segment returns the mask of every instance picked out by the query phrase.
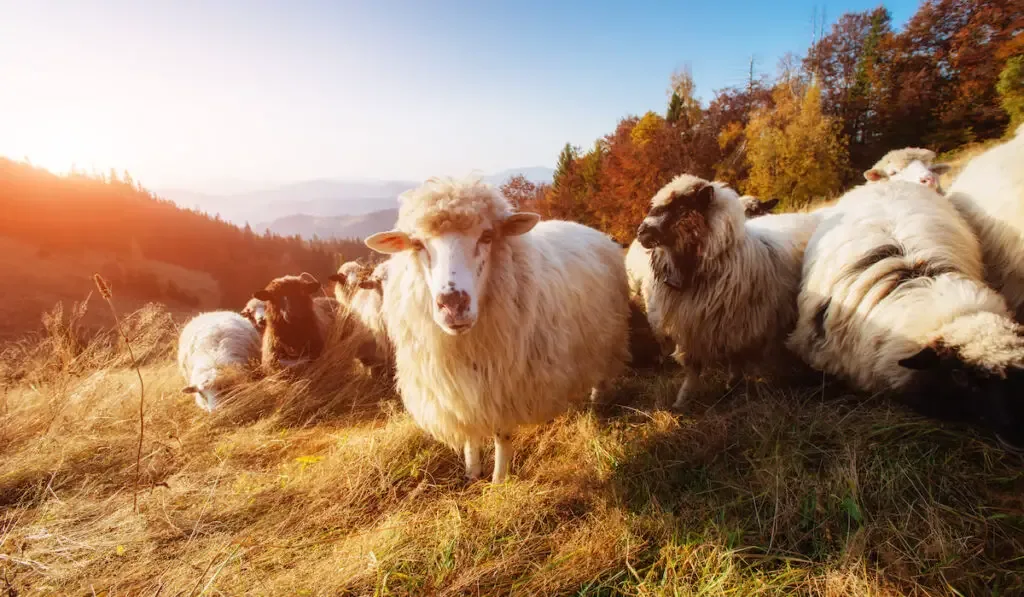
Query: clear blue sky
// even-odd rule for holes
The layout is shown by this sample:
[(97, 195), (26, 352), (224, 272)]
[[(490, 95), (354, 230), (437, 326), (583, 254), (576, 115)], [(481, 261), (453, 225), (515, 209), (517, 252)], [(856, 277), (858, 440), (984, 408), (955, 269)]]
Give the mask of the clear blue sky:
[[(878, 1), (852, 0), (778, 2), (725, 0), (701, 2), (518, 2), (384, 1), (346, 2), (211, 0), (113, 2), (0, 0), (0, 153), (58, 169), (70, 165), (127, 168), (150, 187), (182, 186), (200, 188), (217, 179), (258, 183), (334, 177), (411, 178), (552, 164), (565, 141), (587, 147), (625, 115), (664, 109), (669, 74), (689, 62), (701, 96), (744, 81), (751, 54), (760, 72), (774, 73), (778, 59), (788, 51), (803, 55), (811, 40), (813, 8), (824, 9), (831, 24), (842, 12), (872, 9)], [(892, 0), (886, 3), (898, 28), (916, 11), (918, 0)]]

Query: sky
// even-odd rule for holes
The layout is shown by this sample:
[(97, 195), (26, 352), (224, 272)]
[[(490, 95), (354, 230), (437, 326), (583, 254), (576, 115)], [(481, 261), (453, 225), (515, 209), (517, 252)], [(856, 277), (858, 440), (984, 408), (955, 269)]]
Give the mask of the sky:
[[(96, 1), (0, 0), (0, 154), (63, 172), (73, 163), (86, 170), (126, 169), (148, 187), (222, 191), (319, 178), (414, 179), (553, 164), (566, 141), (587, 148), (625, 116), (665, 108), (670, 74), (688, 64), (701, 97), (708, 100), (716, 89), (744, 83), (752, 55), (757, 72), (772, 74), (785, 52), (804, 53), (811, 42), (815, 10), (831, 23), (844, 12), (872, 9), (879, 0), (792, 1), (720, 0), (697, 2), (577, 2), (411, 1), (198, 0)], [(888, 0), (895, 27), (901, 27), (917, 8), (918, 0)]]

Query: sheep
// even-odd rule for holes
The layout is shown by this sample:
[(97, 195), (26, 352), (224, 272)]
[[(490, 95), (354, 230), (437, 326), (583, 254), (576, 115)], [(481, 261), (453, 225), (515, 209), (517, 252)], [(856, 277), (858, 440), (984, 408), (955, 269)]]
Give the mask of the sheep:
[(395, 350), (397, 386), (404, 404), (420, 427), (453, 449), (462, 448), (469, 480), (481, 475), (480, 448), (489, 436), (495, 439), (495, 461), (491, 482), (505, 481), (511, 456), (511, 436), (519, 426), (544, 423), (568, 409), (571, 401), (590, 391), (591, 400), (598, 402), (629, 359), (628, 340), (629, 299), (621, 248), (607, 235), (577, 223), (556, 220), (541, 222), (537, 214), (516, 211), (496, 189), (475, 179), (432, 179), (403, 195), (395, 230), (372, 235), (364, 242), (375, 251), (392, 255), (383, 289), (383, 317)]
[(249, 320), (261, 335), (265, 329), (266, 325), (265, 308), (264, 302), (252, 297), (247, 303), (240, 313), (244, 317)]
[(722, 182), (711, 182), (683, 173), (664, 186), (652, 199), (651, 208), (637, 231), (639, 243), (650, 252), (649, 264), (652, 274), (643, 281), (649, 320), (655, 332), (672, 337), (678, 353), (685, 353), (684, 379), (672, 408), (682, 408), (690, 396), (701, 391), (701, 371), (712, 365), (725, 365), (730, 369), (743, 363), (777, 356), (796, 320), (796, 297), (799, 285), (802, 252), (818, 218), (814, 213), (768, 215), (747, 221), (738, 194)]
[(908, 147), (890, 151), (884, 156), (870, 169), (864, 172), (865, 179), (870, 182), (875, 182), (892, 179), (919, 183), (939, 192), (943, 192), (939, 183), (939, 177), (950, 169), (950, 164), (935, 164), (936, 154), (932, 151), (924, 148)]
[(949, 200), (923, 185), (902, 181), (890, 181), (858, 187), (845, 194), (818, 226), (807, 247), (799, 298), (799, 320), (787, 344), (815, 368), (839, 376), (865, 392), (893, 393), (920, 413), (938, 418), (990, 426), (1006, 445), (1024, 446), (1024, 329), (1013, 321), (1004, 299), (981, 280), (984, 270), (979, 242)]
[(363, 337), (357, 357), (363, 365), (371, 368), (388, 367), (392, 364), (392, 352), (382, 314), (383, 284), (387, 277), (388, 260), (380, 263), (372, 269), (361, 266), (357, 272), (351, 269), (343, 274), (339, 269), (339, 274), (331, 275), (330, 280), (336, 282), (335, 293), (340, 304), (346, 305), (354, 317), (352, 334), (359, 334)]
[(947, 195), (959, 212), (967, 221), (980, 241), (986, 272), (986, 282), (1004, 296), (1018, 321), (1024, 321), (1024, 125), (1011, 140), (989, 149), (971, 160), (951, 185)]
[[(650, 273), (650, 250), (644, 249), (638, 240), (634, 240), (628, 247), (625, 259), (631, 294), (639, 297), (643, 286), (643, 281)], [(752, 219), (771, 213), (781, 200), (777, 198), (763, 200), (751, 195), (740, 196), (740, 200), (743, 205), (744, 214), (747, 219)]]
[(258, 331), (249, 321), (237, 313), (229, 311), (216, 311), (201, 314), (190, 320), (183, 329), (179, 338), (177, 359), (179, 371), (188, 385), (181, 390), (194, 395), (197, 406), (211, 413), (217, 405), (220, 393), (229, 382), (229, 376), (225, 375), (226, 370), (233, 367), (246, 367), (259, 356), (260, 340)]
[(318, 358), (323, 351), (325, 339), (330, 333), (336, 315), (338, 302), (333, 298), (319, 297), (314, 300), (312, 294), (320, 290), (321, 285), (312, 275), (304, 272), (299, 276), (282, 276), (271, 281), (266, 287), (255, 292), (253, 297), (264, 302), (265, 306), (266, 327), (263, 333), (261, 367), (265, 373), (271, 373), (280, 366), (290, 366)]
[(360, 278), (363, 276), (364, 266), (357, 261), (348, 261), (341, 265), (336, 274), (329, 276), (331, 280), (339, 282), (335, 287), (335, 295), (337, 300), (343, 304), (357, 288)]

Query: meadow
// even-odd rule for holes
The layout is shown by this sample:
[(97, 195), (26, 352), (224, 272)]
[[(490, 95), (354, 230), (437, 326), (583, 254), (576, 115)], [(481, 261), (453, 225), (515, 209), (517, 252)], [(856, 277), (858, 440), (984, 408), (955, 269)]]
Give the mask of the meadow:
[(777, 387), (756, 378), (692, 404), (681, 414), (668, 410), (678, 385), (678, 370), (632, 371), (620, 380), (611, 406), (582, 406), (550, 423), (518, 434), (509, 482), (466, 484), (460, 457), (417, 429), (386, 380), (371, 379), (347, 364), (351, 348), (342, 341), (303, 377), (272, 377), (243, 383), (213, 416), (199, 410), (182, 387), (173, 357), (179, 322), (155, 303), (121, 319), (139, 362), (145, 397), (141, 469), (136, 469), (140, 383), (123, 343), (111, 329), (90, 335), (80, 326), (89, 311), (107, 307), (95, 300), (47, 314), (45, 332), (8, 344), (0, 358), (4, 386), (0, 434), (0, 587), (7, 595), (857, 595), (1015, 595), (1024, 592), (1024, 478), (1021, 457), (1000, 450), (991, 439), (966, 428), (939, 426), (879, 397), (855, 395), (825, 378), (801, 387)]

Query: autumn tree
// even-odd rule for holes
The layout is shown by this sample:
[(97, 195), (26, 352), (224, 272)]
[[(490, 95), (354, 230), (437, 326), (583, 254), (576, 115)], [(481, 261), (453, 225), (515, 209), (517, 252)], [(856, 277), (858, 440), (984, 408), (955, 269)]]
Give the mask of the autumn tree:
[(846, 151), (836, 119), (823, 114), (820, 89), (816, 84), (804, 85), (798, 80), (787, 80), (779, 83), (773, 92), (774, 109), (763, 109), (754, 114), (746, 128), (747, 154), (750, 164), (750, 176), (744, 190), (754, 195), (781, 198), (784, 206), (790, 209), (803, 207), (822, 197), (836, 194), (841, 188), (843, 170), (846, 164)]
[(1001, 104), (1011, 121), (1010, 128), (1011, 132), (1024, 123), (1024, 55), (1009, 58), (1005, 67), (1001, 72), (997, 88)]
[(539, 193), (538, 185), (531, 181), (521, 174), (516, 174), (508, 179), (505, 183), (500, 186), (501, 193), (511, 202), (514, 208), (519, 209), (523, 209), (542, 198)]

